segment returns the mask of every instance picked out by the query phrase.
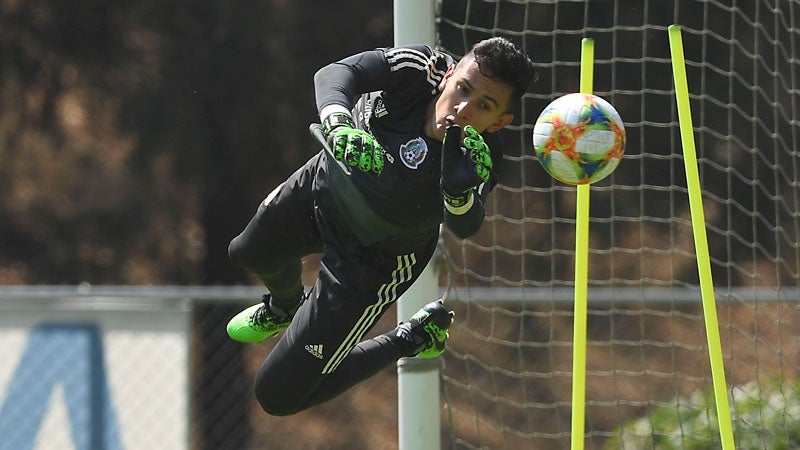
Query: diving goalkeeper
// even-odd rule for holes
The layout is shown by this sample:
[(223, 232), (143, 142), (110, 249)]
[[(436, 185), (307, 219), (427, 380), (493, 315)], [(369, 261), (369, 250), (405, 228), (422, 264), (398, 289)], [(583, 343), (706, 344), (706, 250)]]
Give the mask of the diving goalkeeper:
[[(502, 156), (502, 145), (496, 132), (512, 122), (511, 112), (534, 78), (534, 66), (527, 56), (505, 38), (491, 38), (478, 43), (456, 64), (450, 56), (426, 46), (409, 46), (366, 51), (325, 66), (314, 75), (314, 86), (324, 148), (267, 196), (243, 231), (230, 242), (229, 255), (234, 263), (257, 276), (270, 292), (259, 302), (233, 317), (226, 328), (231, 338), (245, 343), (258, 343), (285, 330), (273, 350), (266, 357), (255, 379), (255, 394), (263, 409), (271, 415), (291, 415), (330, 399), (406, 356), (435, 357), (443, 353), (453, 315), (440, 301), (433, 301), (388, 333), (362, 340), (380, 317), (412, 284), (434, 254), (441, 222), (462, 239), (477, 233), (484, 219), (484, 200), (496, 183), (496, 168)], [(301, 284), (301, 258), (312, 253), (322, 253), (317, 280), (307, 293)]]

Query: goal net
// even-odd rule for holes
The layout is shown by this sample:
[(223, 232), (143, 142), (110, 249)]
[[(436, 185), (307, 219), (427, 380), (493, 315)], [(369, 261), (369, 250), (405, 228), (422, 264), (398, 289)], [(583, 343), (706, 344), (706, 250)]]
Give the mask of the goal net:
[(702, 1), (525, 1), (444, 0), (438, 3), (438, 46), (458, 57), (482, 37), (503, 36), (522, 46), (537, 64), (538, 78), (519, 106), (512, 126), (503, 131), (507, 152), (500, 171), (501, 183), (490, 197), (485, 225), (475, 238), (462, 241), (445, 231), (443, 281), (457, 313), (443, 366), (443, 448), (568, 448), (570, 441), (576, 189), (553, 180), (537, 163), (531, 147), (532, 126), (543, 107), (558, 96), (579, 90), (580, 40), (591, 37), (595, 43), (594, 93), (610, 101), (622, 115), (627, 131), (626, 155), (614, 174), (591, 188), (585, 439), (587, 448), (720, 448), (720, 444), (672, 76), (667, 27), (675, 23), (682, 28), (700, 177), (734, 437), (739, 448), (789, 448), (800, 444), (800, 310), (798, 282), (800, 220), (798, 144), (800, 105), (800, 1)]

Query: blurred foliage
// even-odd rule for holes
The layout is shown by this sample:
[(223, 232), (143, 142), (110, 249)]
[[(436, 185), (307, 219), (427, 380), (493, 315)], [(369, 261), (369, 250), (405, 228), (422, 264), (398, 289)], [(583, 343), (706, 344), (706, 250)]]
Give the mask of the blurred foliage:
[[(317, 120), (312, 75), (325, 64), (361, 50), (392, 44), (392, 3), (388, 0), (373, 2), (332, 2), (269, 0), (263, 2), (183, 0), (165, 2), (78, 0), (67, 2), (9, 0), (0, 5), (0, 284), (239, 284), (251, 280), (227, 259), (227, 243), (243, 228), (263, 197), (318, 149), (308, 134), (308, 123)], [(228, 339), (222, 325), (240, 306), (198, 305), (194, 310), (193, 446), (207, 449), (244, 448), (252, 438), (250, 412), (252, 375), (245, 370), (244, 347)], [(342, 27), (359, 31), (341, 33)]]
[[(631, 421), (619, 427), (617, 435), (606, 443), (606, 449), (711, 450), (720, 447), (720, 430), (713, 392), (697, 391), (687, 398), (677, 399), (675, 403), (654, 408), (645, 416)], [(740, 387), (733, 387), (730, 392), (731, 418), (736, 449), (791, 449), (800, 445), (800, 383), (790, 383), (777, 379), (761, 387), (756, 381)]]
[[(312, 76), (320, 66), (357, 51), (392, 43), (391, 2), (337, 2), (287, 1), (245, 2), (177, 1), (173, 2), (80, 0), (65, 2), (11, 0), (0, 5), (0, 213), (0, 284), (189, 284), (241, 282), (246, 276), (227, 261), (227, 242), (242, 229), (262, 197), (317, 150), (306, 132), (309, 122), (316, 120)], [(359, 33), (339, 33), (343, 24), (359, 27)]]

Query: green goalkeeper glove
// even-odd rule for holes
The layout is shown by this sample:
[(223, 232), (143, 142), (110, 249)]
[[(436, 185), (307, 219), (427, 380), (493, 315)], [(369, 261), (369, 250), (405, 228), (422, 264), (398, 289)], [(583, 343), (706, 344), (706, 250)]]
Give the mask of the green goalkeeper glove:
[(379, 142), (371, 135), (363, 130), (357, 129), (351, 117), (344, 113), (332, 113), (323, 120), (323, 132), (336, 159), (351, 167), (355, 167), (364, 172), (372, 172), (380, 176), (384, 166), (384, 152)]
[(473, 200), (473, 192), (476, 187), (488, 181), (493, 164), (490, 150), (483, 138), (472, 126), (467, 125), (464, 129), (463, 147), (461, 141), (461, 128), (457, 124), (447, 127), (442, 147), (442, 179), (441, 186), (445, 205), (452, 214), (463, 214), (471, 207)]

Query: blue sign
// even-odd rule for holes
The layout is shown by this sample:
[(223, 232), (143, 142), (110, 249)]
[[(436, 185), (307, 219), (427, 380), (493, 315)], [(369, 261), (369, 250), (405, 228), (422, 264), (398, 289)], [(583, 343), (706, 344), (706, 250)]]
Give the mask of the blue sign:
[(0, 411), (0, 450), (29, 450), (33, 448), (54, 389), (62, 385), (74, 444), (76, 450), (122, 450), (117, 420), (113, 406), (105, 369), (103, 349), (100, 329), (94, 324), (70, 324), (46, 323), (33, 328), (20, 362), (8, 387), (5, 400)]

